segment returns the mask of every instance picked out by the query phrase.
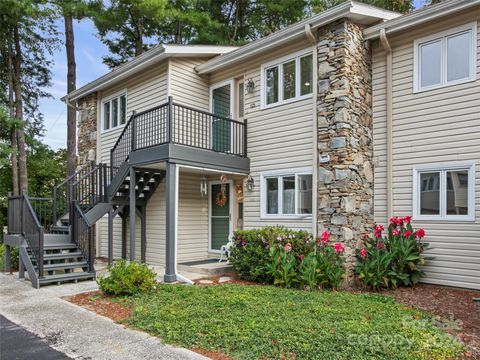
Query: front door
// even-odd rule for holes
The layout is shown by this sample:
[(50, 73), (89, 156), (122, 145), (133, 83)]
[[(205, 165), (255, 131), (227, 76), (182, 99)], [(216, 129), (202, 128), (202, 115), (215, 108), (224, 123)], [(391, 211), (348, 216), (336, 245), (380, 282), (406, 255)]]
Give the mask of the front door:
[(227, 82), (213, 87), (211, 93), (211, 108), (213, 114), (219, 117), (212, 117), (212, 146), (213, 150), (223, 152), (229, 152), (231, 149), (231, 122), (227, 120), (232, 117), (232, 81)]
[(219, 182), (211, 182), (209, 192), (210, 195), (209, 200), (210, 204), (209, 209), (210, 222), (209, 231), (209, 251), (219, 251), (222, 245), (226, 245), (228, 243), (231, 233), (231, 220), (232, 192), (231, 190), (232, 186), (231, 182), (224, 183), (224, 190), (222, 193), (222, 184)]

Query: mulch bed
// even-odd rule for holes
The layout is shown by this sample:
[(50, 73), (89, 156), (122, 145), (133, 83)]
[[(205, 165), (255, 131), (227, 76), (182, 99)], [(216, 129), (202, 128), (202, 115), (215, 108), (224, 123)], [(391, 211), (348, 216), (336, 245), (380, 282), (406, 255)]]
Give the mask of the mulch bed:
[(114, 301), (113, 301), (111, 297), (105, 295), (100, 291), (94, 291), (92, 292), (87, 292), (64, 298), (66, 300), (79, 306), (83, 307), (100, 315), (110, 318), (116, 322), (120, 322), (127, 319), (131, 316), (132, 310), (131, 306)]
[(400, 303), (408, 306), (417, 308), (432, 314), (438, 315), (445, 319), (452, 321), (459, 328), (455, 329), (446, 328), (445, 330), (458, 338), (465, 343), (470, 352), (466, 355), (466, 359), (480, 359), (480, 303), (472, 300), (475, 298), (480, 298), (480, 291), (470, 290), (423, 284), (410, 288), (402, 288), (383, 291), (382, 294), (393, 296)]

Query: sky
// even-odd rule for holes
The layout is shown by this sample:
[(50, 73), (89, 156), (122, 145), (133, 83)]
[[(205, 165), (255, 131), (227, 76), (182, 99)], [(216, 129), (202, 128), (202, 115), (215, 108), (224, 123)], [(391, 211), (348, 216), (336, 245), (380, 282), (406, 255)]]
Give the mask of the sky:
[[(67, 66), (65, 49), (62, 45), (53, 56), (54, 64), (52, 68), (52, 86), (46, 90), (53, 96), (53, 99), (43, 99), (40, 103), (40, 110), (44, 115), (44, 122), (45, 134), (43, 141), (53, 149), (66, 148), (66, 137), (67, 133), (66, 118), (66, 105), (59, 99), (66, 94), (66, 80)], [(82, 86), (108, 72), (108, 68), (102, 62), (102, 57), (108, 53), (107, 49), (96, 36), (96, 32), (92, 20), (85, 19), (79, 22), (74, 21), (75, 45), (75, 52), (77, 67), (77, 88)], [(416, 8), (421, 7), (425, 0), (414, 0), (414, 4)], [(64, 29), (63, 20), (58, 20), (57, 25), (62, 34)]]

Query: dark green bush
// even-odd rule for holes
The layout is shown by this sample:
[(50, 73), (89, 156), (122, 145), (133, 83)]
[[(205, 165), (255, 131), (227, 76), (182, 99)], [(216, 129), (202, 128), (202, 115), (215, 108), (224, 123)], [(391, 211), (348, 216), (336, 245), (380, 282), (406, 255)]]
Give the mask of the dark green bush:
[(269, 283), (288, 288), (296, 287), (313, 289), (314, 288), (335, 289), (340, 287), (343, 282), (345, 271), (343, 267), (344, 262), (343, 255), (343, 243), (329, 244), (330, 233), (326, 231), (322, 234), (321, 238), (315, 241), (310, 233), (303, 231), (294, 231), (279, 226), (250, 230), (238, 231), (234, 233), (234, 245), (229, 258), (237, 274), (243, 279)]
[(110, 274), (108, 277), (99, 276), (97, 282), (100, 288), (104, 293), (117, 296), (120, 295), (131, 295), (152, 290), (156, 284), (156, 273), (145, 264), (134, 262), (127, 263), (125, 260), (119, 260), (107, 268)]
[[(11, 247), (11, 259), (10, 257), (11, 270), (14, 271), (18, 270), (19, 266), (19, 251), (18, 247)], [(4, 244), (0, 244), (0, 271), (2, 272), (4, 271), (5, 259), (5, 246)]]

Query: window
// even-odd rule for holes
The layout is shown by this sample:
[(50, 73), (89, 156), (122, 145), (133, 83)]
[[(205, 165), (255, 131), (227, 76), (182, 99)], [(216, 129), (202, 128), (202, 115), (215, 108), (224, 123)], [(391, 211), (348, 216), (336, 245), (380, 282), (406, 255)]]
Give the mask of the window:
[(106, 130), (113, 129), (122, 126), (126, 123), (126, 92), (109, 98), (103, 101), (102, 112), (103, 129)]
[(465, 25), (448, 31), (415, 41), (415, 61), (414, 84), (415, 91), (422, 91), (465, 82), (474, 80), (476, 79), (477, 43), (477, 33), (476, 23)]
[(431, 166), (415, 168), (413, 172), (414, 196), (414, 218), (417, 220), (450, 220), (471, 221), (475, 220), (474, 206), (475, 198), (475, 168), (473, 163), (466, 164), (457, 164), (449, 166)]
[(308, 96), (312, 93), (313, 73), (312, 55), (306, 50), (301, 52), (279, 60), (274, 63), (266, 64), (262, 66), (262, 107), (267, 107), (296, 100)]
[(273, 173), (263, 174), (261, 181), (262, 217), (298, 217), (312, 214), (312, 176), (310, 170), (300, 169), (295, 172), (283, 174)]

